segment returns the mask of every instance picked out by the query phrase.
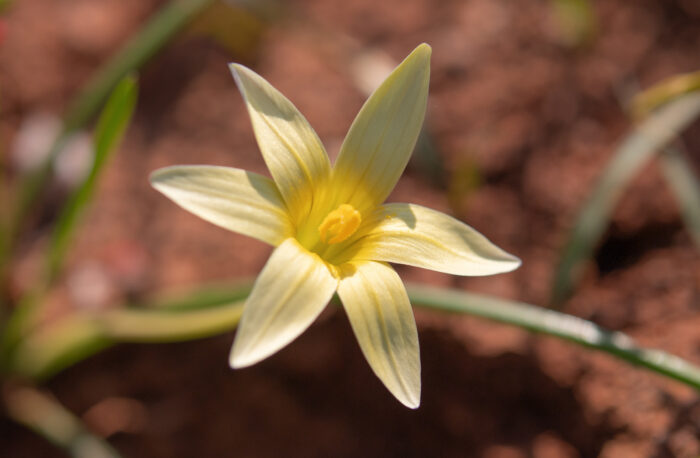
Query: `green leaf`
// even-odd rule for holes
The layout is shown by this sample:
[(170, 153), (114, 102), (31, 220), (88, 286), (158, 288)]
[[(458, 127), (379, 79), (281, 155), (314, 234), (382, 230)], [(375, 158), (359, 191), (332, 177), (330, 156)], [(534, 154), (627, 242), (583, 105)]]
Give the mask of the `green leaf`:
[[(223, 303), (224, 295), (204, 290), (187, 299), (174, 302), (170, 304), (162, 303), (159, 308), (145, 308), (121, 307), (100, 313), (90, 314), (86, 313), (74, 314), (36, 330), (24, 338), (15, 349), (9, 368), (11, 372), (35, 379), (44, 379), (100, 351), (120, 342), (145, 342), (156, 343), (186, 341), (215, 335), (234, 330), (240, 318), (246, 294), (240, 299)], [(241, 291), (250, 292), (249, 286), (245, 289), (234, 289), (229, 292), (229, 297), (240, 297)], [(199, 304), (195, 303), (196, 296), (203, 299)], [(188, 308), (181, 308), (184, 303)]]
[(128, 76), (117, 85), (108, 100), (99, 118), (94, 137), (94, 152), (93, 163), (89, 174), (69, 198), (62, 210), (55, 225), (48, 253), (47, 266), (48, 281), (56, 275), (64, 258), (73, 233), (82, 213), (92, 197), (101, 172), (111, 154), (116, 148), (123, 135), (135, 108), (138, 93), (136, 79), (132, 76)]
[(661, 163), (663, 172), (670, 187), (678, 201), (683, 219), (696, 245), (700, 248), (700, 183), (693, 171), (693, 167), (685, 157), (682, 151), (669, 147), (661, 157)]
[(59, 270), (68, 248), (71, 238), (82, 213), (92, 198), (99, 176), (110, 155), (122, 137), (134, 109), (137, 98), (137, 84), (134, 77), (126, 77), (117, 86), (107, 102), (98, 122), (95, 134), (93, 164), (86, 178), (69, 198), (59, 215), (53, 231), (46, 259), (46, 266), (44, 276), (34, 283), (33, 288), (22, 296), (0, 334), (0, 363), (5, 364), (7, 360), (12, 358), (11, 354), (14, 348), (32, 325), (39, 313), (44, 293)]
[(146, 302), (148, 305), (147, 309), (157, 309), (172, 312), (178, 312), (223, 306), (228, 304), (246, 299), (252, 288), (252, 281), (248, 280), (240, 280), (235, 282), (216, 283), (205, 285), (200, 285), (196, 290), (184, 291), (172, 291), (166, 294), (161, 294), (157, 297), (151, 299)]
[(64, 450), (70, 456), (74, 458), (116, 458), (120, 456), (106, 441), (90, 433), (79, 419), (49, 394), (32, 387), (21, 386), (6, 389), (3, 395), (8, 415), (15, 421), (24, 425)]
[(106, 336), (96, 320), (92, 316), (85, 314), (73, 314), (35, 330), (19, 342), (12, 353), (12, 358), (5, 369), (11, 373), (34, 379), (43, 379), (60, 371), (113, 345), (114, 341)]
[[(116, 309), (104, 314), (75, 316), (36, 331), (23, 341), (15, 355), (13, 372), (34, 378), (45, 378), (99, 350), (118, 342), (167, 342), (194, 339), (231, 331), (237, 324), (243, 308), (244, 297), (225, 305), (219, 304), (217, 299), (207, 304), (205, 299), (198, 306), (193, 299), (223, 297), (224, 289), (210, 291), (204, 289), (191, 294), (190, 309), (177, 311), (178, 305), (188, 300), (164, 303), (157, 309)], [(585, 347), (604, 352), (635, 365), (640, 366), (700, 390), (700, 369), (687, 361), (659, 350), (640, 347), (626, 334), (607, 330), (593, 323), (574, 316), (524, 303), (454, 290), (412, 285), (407, 290), (412, 304), (446, 312), (466, 314), (515, 326), (534, 332), (550, 335)], [(231, 289), (231, 297), (238, 297), (243, 291), (250, 291), (250, 284), (237, 286)]]
[(591, 255), (608, 224), (612, 213), (623, 191), (633, 176), (651, 159), (700, 115), (700, 94), (689, 94), (670, 102), (651, 115), (626, 138), (614, 154), (579, 214), (568, 241), (564, 248), (556, 271), (551, 300), (553, 304), (560, 304), (568, 297), (581, 273), (582, 265)]
[(534, 332), (550, 335), (595, 350), (605, 352), (634, 365), (640, 366), (700, 390), (700, 368), (678, 357), (659, 350), (640, 347), (626, 334), (607, 330), (593, 323), (571, 315), (520, 302), (515, 302), (489, 296), (467, 293), (461, 291), (418, 286), (411, 286), (407, 288), (412, 304), (445, 311), (471, 315), (502, 323), (516, 326)]
[(552, 13), (554, 17), (560, 38), (565, 45), (575, 47), (579, 47), (590, 43), (596, 35), (597, 24), (593, 8), (589, 0), (551, 0), (552, 6)]
[(197, 339), (232, 331), (237, 325), (242, 313), (244, 301), (238, 301), (226, 305), (210, 308), (190, 310), (176, 313), (162, 310), (144, 309), (115, 309), (107, 312), (96, 318), (97, 323), (101, 326), (105, 335), (109, 338), (119, 342), (149, 342), (153, 343), (174, 342)]
[(117, 54), (112, 57), (86, 85), (70, 106), (65, 118), (65, 130), (70, 131), (79, 128), (88, 122), (117, 83), (131, 72), (139, 68), (161, 49), (187, 24), (207, 7), (212, 4), (215, 0), (175, 0), (165, 4), (125, 45)]
[(672, 76), (636, 95), (632, 101), (631, 110), (635, 117), (642, 118), (660, 106), (678, 97), (688, 93), (700, 90), (700, 71)]
[(175, 0), (168, 3), (160, 10), (132, 37), (128, 43), (95, 74), (74, 98), (64, 118), (62, 132), (51, 147), (44, 161), (35, 171), (22, 178), (5, 236), (6, 241), (0, 241), (0, 266), (6, 259), (30, 209), (40, 194), (51, 175), (54, 160), (71, 134), (85, 126), (93, 117), (113, 89), (125, 76), (141, 67), (162, 48), (187, 24), (215, 0)]

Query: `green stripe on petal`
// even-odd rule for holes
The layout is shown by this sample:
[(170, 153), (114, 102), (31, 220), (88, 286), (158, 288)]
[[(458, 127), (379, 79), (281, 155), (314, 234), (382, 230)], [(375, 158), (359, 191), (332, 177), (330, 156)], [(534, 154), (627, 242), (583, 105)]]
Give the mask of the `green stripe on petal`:
[(393, 203), (381, 206), (367, 221), (368, 233), (354, 244), (357, 250), (353, 255), (353, 259), (369, 259), (410, 265), (456, 275), (481, 276), (511, 271), (520, 266), (520, 260), (502, 250), (477, 231), (458, 220), (440, 212), (414, 204)]
[(273, 181), (257, 174), (233, 168), (210, 166), (175, 166), (159, 169), (151, 174), (150, 180), (153, 187), (168, 197), (181, 207), (210, 222), (223, 228), (255, 238), (275, 246), (279, 244), (291, 234), (292, 230), (283, 200)]
[(426, 108), (429, 81), (431, 48), (426, 44), (421, 44), (402, 62), (370, 97), (364, 105), (354, 121), (341, 147), (340, 153), (334, 167), (332, 180), (336, 203), (349, 203), (363, 213), (384, 201), (396, 184), (410, 157), (422, 126)]
[(399, 401), (411, 408), (417, 408), (420, 403), (420, 393), (421, 389), (419, 348), (417, 331), (412, 309), (404, 286), (397, 273), (388, 264), (373, 262), (353, 262), (343, 266), (344, 275), (339, 282), (338, 294), (343, 304), (358, 342), (365, 357), (376, 375)]
[(318, 256), (307, 251), (294, 239), (289, 238), (276, 248), (255, 283), (246, 303), (230, 356), (230, 365), (235, 368), (244, 367), (254, 364), (271, 355), (292, 341), (312, 323), (329, 302), (337, 287), (337, 282), (325, 264)]
[(290, 101), (260, 76), (251, 70), (238, 64), (230, 64), (230, 69), (246, 103), (258, 144), (268, 168), (290, 211), (293, 221), (297, 223), (305, 218), (309, 212), (314, 199), (314, 190), (321, 188), (330, 177), (330, 163), (326, 152), (316, 133), (303, 116)]

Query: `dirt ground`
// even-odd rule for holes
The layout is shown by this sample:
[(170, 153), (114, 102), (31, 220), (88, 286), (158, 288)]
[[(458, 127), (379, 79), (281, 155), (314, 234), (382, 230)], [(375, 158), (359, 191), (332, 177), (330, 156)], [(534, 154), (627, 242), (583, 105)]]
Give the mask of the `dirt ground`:
[[(266, 173), (245, 110), (225, 63), (235, 60), (251, 66), (292, 100), (314, 127), (333, 155), (365, 97), (353, 80), (351, 62), (358, 49), (377, 49), (398, 62), (421, 41), (433, 45), (428, 127), (446, 172), (437, 182), (413, 162), (389, 200), (418, 202), (456, 215), (524, 262), (515, 273), (483, 278), (460, 278), (398, 266), (403, 280), (455, 287), (545, 305), (558, 254), (581, 203), (631, 123), (623, 106), (629, 95), (670, 75), (700, 69), (700, 8), (694, 0), (594, 0), (597, 33), (589, 44), (574, 48), (566, 43), (546, 0), (387, 1), (292, 0), (263, 22), (238, 12), (233, 38), (218, 39), (201, 32), (215, 21), (209, 16), (180, 36), (141, 71), (139, 107), (121, 149), (107, 169), (60, 283), (50, 297), (53, 314), (71, 307), (105, 307), (160, 291), (257, 275), (271, 250), (263, 244), (209, 225), (172, 204), (148, 186), (147, 175), (160, 166), (194, 163), (228, 165)], [(566, 457), (688, 457), (700, 455), (700, 404), (696, 393), (684, 386), (566, 343), (476, 319), (415, 310), (420, 332), (423, 391), (420, 410), (406, 410), (385, 390), (364, 361), (343, 313), (331, 307), (301, 338), (271, 358), (248, 369), (231, 371), (226, 364), (233, 333), (197, 342), (163, 345), (122, 345), (85, 361), (47, 383), (57, 397), (127, 457), (302, 456), (545, 458)], [(601, 246), (565, 310), (700, 364), (700, 256), (683, 226), (677, 206), (654, 163), (627, 190)], [(78, 88), (162, 2), (134, 0), (18, 0), (5, 16), (0, 46), (0, 132), (6, 176), (17, 176), (11, 146), (24, 120), (40, 113), (60, 114)], [(63, 456), (46, 441), (0, 419), (0, 443), (5, 457)], [(18, 288), (25, 284), (47, 232), (41, 223), (51, 215), (51, 203), (37, 215), (35, 230), (26, 233), (13, 279)], [(683, 137), (698, 174), (700, 170), (700, 126), (694, 126)], [(463, 192), (453, 191), (465, 174), (478, 175), (479, 186)], [(57, 184), (54, 200), (66, 191)]]

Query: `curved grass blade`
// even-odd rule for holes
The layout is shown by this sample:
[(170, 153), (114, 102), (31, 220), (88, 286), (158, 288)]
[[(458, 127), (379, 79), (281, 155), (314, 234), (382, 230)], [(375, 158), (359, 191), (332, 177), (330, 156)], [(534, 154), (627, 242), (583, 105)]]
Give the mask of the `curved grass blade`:
[(119, 82), (111, 94), (99, 118), (95, 132), (93, 146), (94, 150), (93, 163), (88, 175), (77, 189), (71, 195), (60, 213), (54, 228), (47, 258), (47, 276), (49, 281), (53, 278), (60, 268), (79, 218), (94, 194), (94, 190), (105, 164), (121, 140), (135, 108), (138, 95), (138, 88), (135, 76), (127, 76)]
[(694, 174), (692, 166), (685, 157), (681, 150), (669, 146), (661, 157), (661, 164), (663, 172), (671, 189), (677, 198), (686, 227), (698, 248), (700, 248), (700, 183), (697, 176)]
[(168, 3), (102, 68), (87, 84), (71, 105), (66, 115), (64, 123), (64, 129), (69, 131), (79, 128), (88, 122), (117, 83), (131, 72), (139, 68), (168, 43), (173, 37), (180, 30), (205, 8), (212, 4), (215, 0), (175, 0)]
[[(218, 296), (210, 305), (204, 302), (187, 309), (178, 309), (179, 303), (173, 303), (173, 307), (164, 304), (159, 308), (117, 308), (100, 314), (76, 314), (37, 330), (28, 336), (16, 347), (8, 371), (35, 379), (44, 379), (72, 365), (117, 343), (131, 342), (152, 343), (179, 342), (207, 337), (231, 331), (236, 327), (242, 313), (245, 296), (241, 299), (226, 303), (220, 303)], [(233, 291), (230, 296), (239, 296), (238, 291)]]
[(91, 199), (100, 174), (110, 155), (122, 137), (133, 112), (137, 98), (137, 84), (134, 77), (126, 77), (115, 88), (100, 116), (95, 134), (93, 163), (88, 175), (70, 197), (60, 213), (52, 234), (46, 260), (46, 268), (44, 276), (35, 283), (34, 287), (21, 298), (7, 322), (0, 337), (0, 360), (5, 361), (16, 344), (27, 331), (39, 310), (44, 292), (58, 271), (68, 248), (71, 237), (82, 212)]
[(632, 101), (631, 108), (633, 115), (638, 119), (643, 117), (662, 105), (678, 97), (688, 93), (700, 90), (700, 71), (672, 76), (651, 87), (635, 96)]
[(97, 322), (103, 329), (104, 334), (109, 338), (121, 342), (134, 342), (155, 343), (176, 342), (197, 339), (219, 334), (233, 330), (239, 322), (243, 309), (244, 301), (238, 301), (224, 306), (180, 312), (166, 312), (161, 310), (139, 309), (115, 309), (97, 318)]
[(567, 243), (563, 251), (556, 271), (551, 300), (552, 304), (559, 305), (568, 297), (581, 272), (582, 263), (589, 258), (609, 222), (610, 217), (624, 189), (630, 180), (652, 157), (696, 119), (700, 113), (700, 94), (692, 93), (670, 102), (651, 115), (628, 136), (616, 151), (580, 212)]
[(0, 265), (7, 256), (29, 210), (41, 192), (51, 173), (56, 155), (61, 151), (68, 137), (77, 130), (82, 128), (90, 121), (117, 83), (129, 73), (138, 69), (169, 42), (173, 36), (215, 0), (173, 0), (164, 7), (114, 56), (88, 82), (73, 100), (65, 116), (61, 133), (50, 149), (44, 162), (33, 172), (24, 178), (20, 184), (17, 197), (5, 235), (6, 241), (0, 243), (0, 248), (5, 247), (0, 253)]
[[(80, 351), (93, 345), (92, 353), (118, 342), (169, 342), (208, 336), (229, 331), (235, 327), (243, 307), (244, 297), (237, 302), (223, 306), (213, 304), (211, 309), (197, 307), (191, 311), (161, 310), (140, 310), (118, 309), (100, 319), (95, 317), (77, 317), (74, 322), (66, 322), (56, 327), (35, 333), (23, 343), (15, 358), (16, 372), (35, 378), (45, 378), (91, 354)], [(577, 317), (528, 304), (453, 290), (410, 285), (407, 289), (412, 304), (443, 311), (471, 315), (519, 327), (534, 332), (550, 335), (595, 350), (604, 352), (635, 365), (640, 366), (700, 390), (700, 368), (680, 358), (662, 351), (637, 346), (632, 339), (623, 333), (610, 331)], [(241, 286), (231, 292), (238, 295), (245, 287)], [(192, 296), (207, 297), (200, 292)]]
[(61, 448), (70, 456), (74, 458), (119, 458), (119, 454), (104, 440), (88, 432), (80, 420), (49, 394), (30, 387), (12, 387), (6, 389), (3, 394), (9, 416), (17, 422), (27, 427)]
[(206, 285), (200, 285), (198, 289), (194, 291), (172, 291), (165, 295), (160, 295), (147, 301), (148, 306), (145, 309), (157, 309), (173, 313), (194, 310), (224, 306), (236, 302), (245, 300), (250, 292), (252, 287), (252, 280), (248, 280), (242, 281), (241, 280), (234, 282), (218, 283), (214, 283)]
[(589, 321), (567, 314), (520, 302), (515, 302), (488, 296), (421, 286), (411, 286), (407, 288), (412, 304), (449, 312), (453, 312), (471, 315), (523, 328), (532, 332), (550, 335), (595, 350), (605, 352), (628, 362), (681, 382), (700, 391), (700, 368), (678, 357), (659, 350), (640, 347), (626, 334), (607, 330)]
[(11, 354), (11, 358), (3, 369), (9, 373), (36, 380), (41, 380), (114, 345), (114, 341), (105, 336), (101, 328), (93, 317), (83, 314), (75, 314), (36, 330), (28, 335), (18, 343)]

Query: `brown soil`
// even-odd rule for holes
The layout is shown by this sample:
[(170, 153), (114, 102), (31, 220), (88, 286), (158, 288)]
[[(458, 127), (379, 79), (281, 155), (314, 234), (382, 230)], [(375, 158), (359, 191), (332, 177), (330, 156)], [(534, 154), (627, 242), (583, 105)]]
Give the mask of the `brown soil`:
[[(558, 254), (579, 206), (630, 124), (620, 103), (626, 95), (670, 75), (700, 69), (700, 10), (692, 0), (594, 0), (598, 35), (589, 45), (575, 50), (564, 43), (546, 2), (529, 0), (370, 1), (297, 0), (283, 3), (274, 21), (263, 24), (240, 14), (233, 44), (201, 34), (202, 22), (166, 47), (142, 72), (139, 108), (123, 145), (106, 172), (60, 283), (50, 298), (54, 314), (72, 307), (104, 307), (168, 288), (186, 288), (203, 282), (255, 276), (271, 251), (262, 244), (212, 226), (183, 211), (149, 188), (148, 172), (165, 165), (195, 163), (228, 165), (266, 173), (241, 100), (226, 67), (227, 61), (245, 61), (289, 97), (307, 117), (333, 155), (365, 97), (353, 84), (348, 63), (356, 49), (377, 48), (398, 61), (423, 40), (433, 46), (428, 126), (450, 179), (476, 171), (481, 185), (448, 198), (448, 186), (438, 186), (414, 163), (389, 200), (418, 202), (456, 214), (524, 262), (514, 274), (464, 279), (399, 266), (404, 280), (457, 287), (540, 304), (546, 303)], [(226, 364), (232, 334), (199, 342), (155, 346), (123, 345), (75, 366), (47, 383), (56, 396), (127, 457), (211, 456), (315, 456), (636, 457), (697, 456), (700, 452), (700, 410), (696, 393), (683, 386), (554, 339), (531, 336), (519, 330), (474, 319), (418, 311), (424, 386), (421, 409), (410, 412), (394, 400), (374, 377), (362, 357), (344, 315), (331, 309), (296, 342), (258, 366), (232, 372)], [(676, 205), (655, 165), (650, 166), (630, 185), (596, 256), (565, 310), (700, 364), (700, 256), (684, 229)], [(0, 24), (0, 134), (7, 152), (23, 120), (38, 112), (60, 113), (80, 85), (163, 2), (130, 0), (18, 0)], [(4, 456), (61, 456), (54, 447), (4, 420), (0, 422), (0, 442)], [(41, 223), (53, 212), (49, 205), (36, 217), (36, 229), (26, 233), (14, 280), (17, 288), (24, 285), (47, 233)], [(700, 131), (696, 126), (683, 136), (695, 164), (700, 166)], [(123, 419), (110, 419), (108, 402), (129, 406)], [(1, 159), (6, 171), (13, 168), (8, 153)]]

